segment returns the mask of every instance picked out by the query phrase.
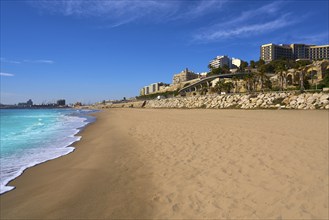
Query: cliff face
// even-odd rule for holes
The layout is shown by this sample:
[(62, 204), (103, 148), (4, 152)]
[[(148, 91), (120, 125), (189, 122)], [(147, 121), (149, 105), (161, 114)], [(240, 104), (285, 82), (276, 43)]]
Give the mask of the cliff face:
[(280, 92), (274, 93), (241, 94), (237, 94), (217, 95), (218, 94), (200, 96), (182, 97), (178, 97), (158, 100), (140, 101), (102, 106), (98, 106), (98, 108), (128, 107), (141, 108), (141, 107), (148, 108), (200, 108), (223, 109), (227, 108), (242, 109), (329, 109), (329, 93), (304, 93), (300, 94), (293, 92)]

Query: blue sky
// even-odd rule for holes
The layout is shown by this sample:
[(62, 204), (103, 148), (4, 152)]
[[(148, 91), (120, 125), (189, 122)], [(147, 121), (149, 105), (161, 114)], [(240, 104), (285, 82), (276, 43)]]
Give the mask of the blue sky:
[(82, 1), (74, 0), (58, 1), (54, 0), (37, 1), (1, 0), (1, 103), (11, 104), (25, 101), (30, 98), (37, 103), (54, 101), (63, 98), (72, 103), (78, 101), (90, 103), (107, 99), (119, 99), (137, 96), (141, 87), (156, 82), (171, 83), (173, 74), (177, 73), (187, 67), (196, 72), (205, 72), (209, 61), (217, 55), (226, 55), (249, 61), (259, 59), (259, 48), (262, 43), (287, 43), (328, 44), (328, 1), (305, 0), (295, 1), (237, 1), (231, 0), (177, 1), (173, 0), (163, 1), (150, 0)]

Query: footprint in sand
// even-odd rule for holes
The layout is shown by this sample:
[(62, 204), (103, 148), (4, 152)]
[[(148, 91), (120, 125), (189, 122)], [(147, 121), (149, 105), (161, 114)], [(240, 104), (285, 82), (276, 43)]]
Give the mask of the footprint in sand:
[(172, 206), (172, 208), (174, 212), (178, 212), (179, 210), (179, 206), (180, 205), (176, 204)]

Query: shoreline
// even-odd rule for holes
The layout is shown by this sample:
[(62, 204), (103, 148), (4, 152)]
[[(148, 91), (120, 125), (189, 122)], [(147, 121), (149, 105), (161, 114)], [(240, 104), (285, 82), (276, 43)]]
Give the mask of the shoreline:
[(57, 155), (56, 156), (47, 158), (41, 161), (31, 163), (23, 167), (19, 170), (15, 174), (14, 176), (10, 178), (11, 179), (5, 182), (7, 183), (3, 185), (3, 189), (7, 188), (11, 188), (1, 193), (0, 192), (0, 196), (10, 192), (16, 189), (16, 187), (9, 184), (22, 175), (29, 169), (37, 166), (52, 160), (65, 156), (74, 152), (75, 151), (75, 147), (73, 147), (74, 143), (75, 143), (81, 140), (82, 136), (78, 135), (89, 125), (95, 122), (97, 118), (93, 116), (93, 114), (100, 111), (101, 110), (89, 110), (87, 111), (91, 111), (91, 113), (83, 113), (85, 114), (80, 113), (79, 115), (67, 115), (65, 116), (82, 118), (86, 121), (83, 122), (87, 124), (75, 128), (76, 132), (72, 135), (73, 134), (68, 135), (71, 136), (71, 135), (77, 139), (71, 142), (64, 144), (66, 145), (61, 148), (69, 150), (67, 151), (69, 152), (63, 152), (63, 154)]
[(270, 111), (256, 110), (252, 111), (191, 109), (190, 111), (158, 109), (110, 109), (95, 113), (96, 121), (87, 125), (78, 135), (82, 137), (80, 141), (74, 143), (74, 154), (70, 154), (39, 164), (11, 182), (17, 188), (0, 196), (2, 209), (0, 218), (172, 218), (249, 218), (274, 218), (280, 215), (284, 218), (328, 218), (328, 200), (325, 196), (328, 192), (328, 149), (326, 145), (328, 138), (328, 112), (320, 111)]

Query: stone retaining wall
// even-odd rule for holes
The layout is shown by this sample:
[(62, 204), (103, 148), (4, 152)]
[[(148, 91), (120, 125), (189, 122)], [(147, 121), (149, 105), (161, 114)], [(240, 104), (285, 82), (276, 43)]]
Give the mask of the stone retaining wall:
[(140, 101), (108, 105), (101, 108), (111, 108), (115, 107), (124, 108), (130, 107), (137, 108), (145, 107), (146, 108), (204, 108), (223, 109), (227, 108), (246, 109), (329, 109), (329, 94), (321, 92), (319, 93), (303, 93), (299, 94), (294, 92), (282, 92), (276, 93), (243, 94), (234, 94), (220, 95), (216, 94), (200, 96), (183, 97), (179, 97), (157, 100)]
[(329, 94), (325, 93), (306, 93), (298, 94), (287, 92), (280, 93), (270, 93), (248, 94), (215, 95), (211, 95), (187, 97), (173, 98), (158, 100), (153, 100), (147, 101), (145, 107), (148, 108), (221, 108), (239, 108), (244, 109), (265, 108), (275, 108), (298, 109), (329, 109)]

